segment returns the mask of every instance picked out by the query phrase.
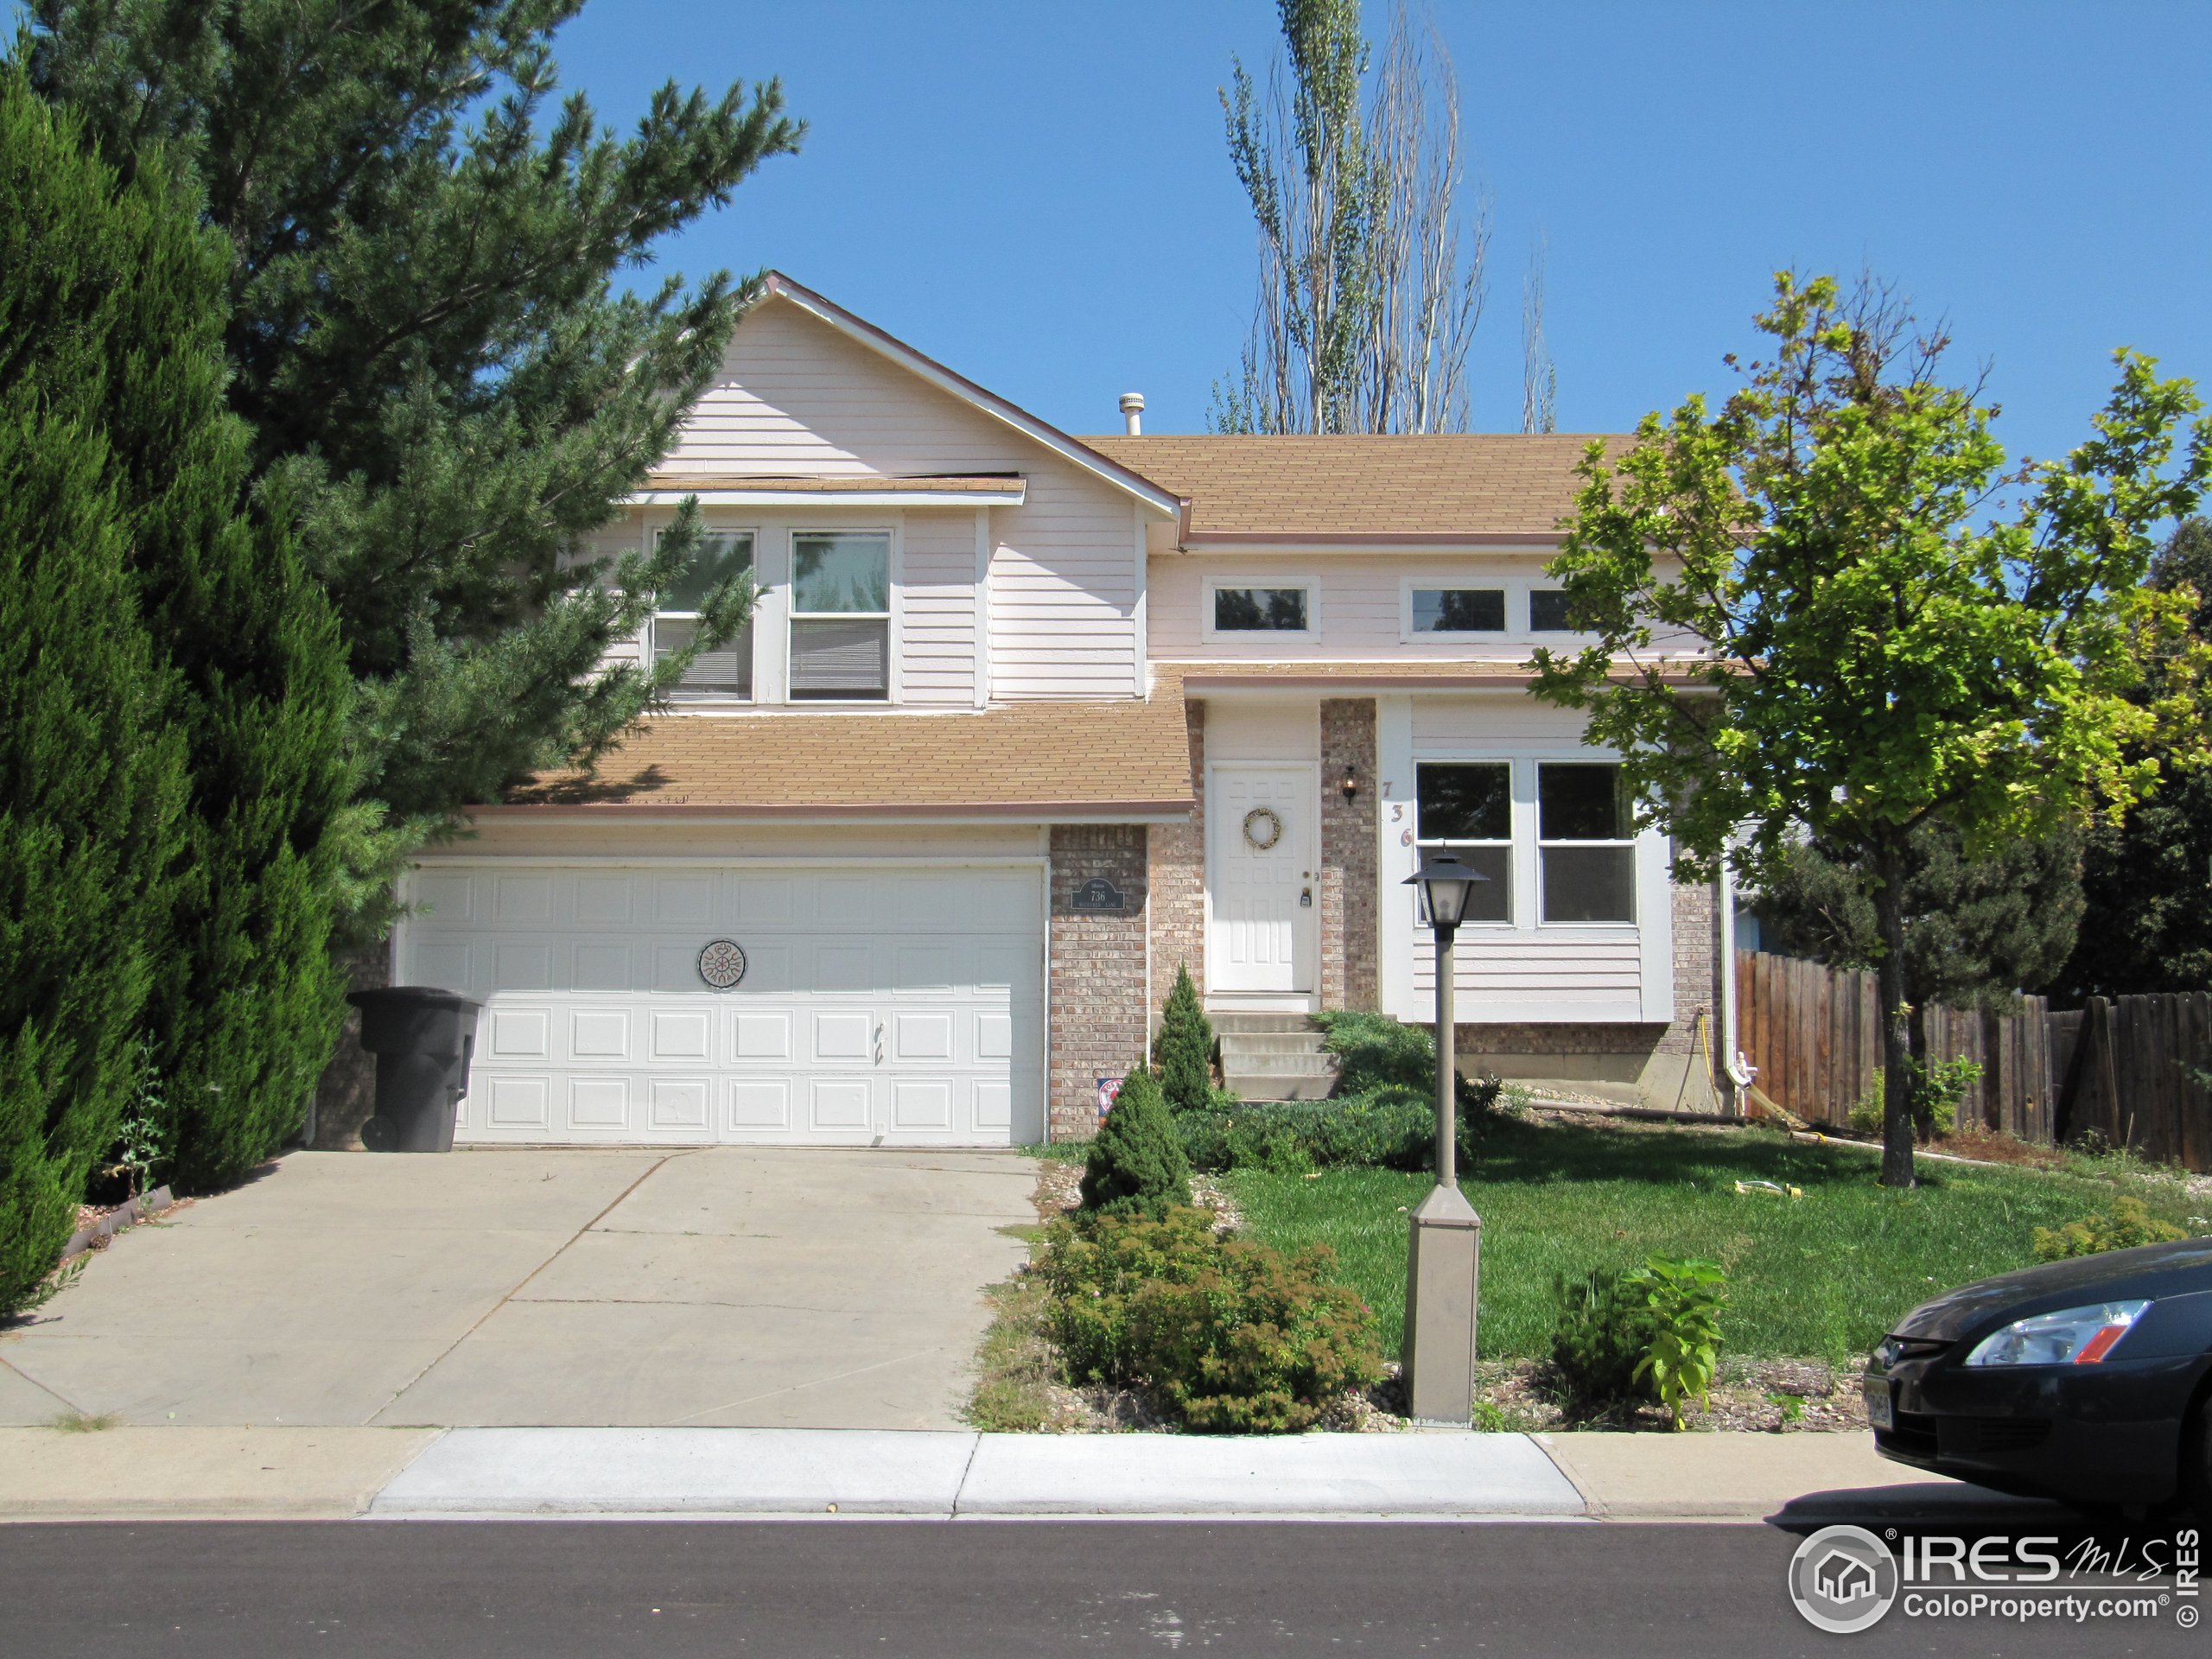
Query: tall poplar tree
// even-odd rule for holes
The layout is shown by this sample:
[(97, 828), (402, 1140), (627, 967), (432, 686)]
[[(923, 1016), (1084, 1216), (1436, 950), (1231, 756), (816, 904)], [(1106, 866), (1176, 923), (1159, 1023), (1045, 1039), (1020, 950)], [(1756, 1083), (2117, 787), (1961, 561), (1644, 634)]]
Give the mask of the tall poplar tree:
[(90, 1168), (110, 1147), (131, 1078), (136, 1033), (164, 933), (166, 886), (184, 792), (183, 743), (166, 729), (166, 677), (141, 614), (130, 559), (134, 519), (105, 421), (111, 403), (148, 392), (171, 365), (162, 345), (130, 331), (143, 289), (166, 283), (160, 252), (188, 227), (146, 187), (124, 192), (5, 65), (0, 65), (0, 1317), (22, 1306), (49, 1269), (73, 1227)]
[[(352, 732), (358, 798), (389, 815), (379, 840), (354, 846), (354, 868), (378, 877), (456, 815), (537, 767), (595, 756), (651, 706), (688, 660), (602, 671), (605, 647), (634, 632), (694, 551), (690, 530), (608, 565), (588, 556), (589, 540), (672, 444), (683, 413), (711, 379), (749, 289), (719, 275), (688, 289), (678, 278), (633, 295), (620, 280), (800, 137), (775, 83), (711, 97), (664, 86), (629, 137), (616, 136), (579, 96), (558, 101), (550, 40), (577, 0), (33, 0), (23, 50), (41, 92), (81, 113), (105, 155), (127, 168), (155, 143), (185, 166), (228, 251), (230, 402), (251, 428), (253, 469), (300, 517), (305, 559), (335, 604), (357, 691)], [(699, 640), (711, 646), (741, 623), (747, 596), (734, 584), (714, 594)], [(378, 882), (359, 889), (372, 912)]]

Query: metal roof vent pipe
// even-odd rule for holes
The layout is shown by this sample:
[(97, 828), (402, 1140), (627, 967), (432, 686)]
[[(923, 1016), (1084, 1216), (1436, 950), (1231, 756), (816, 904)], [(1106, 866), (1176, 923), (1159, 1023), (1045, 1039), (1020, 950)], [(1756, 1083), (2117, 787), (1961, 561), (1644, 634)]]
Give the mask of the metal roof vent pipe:
[(1141, 416), (1145, 405), (1145, 398), (1141, 393), (1131, 391), (1122, 394), (1118, 401), (1118, 406), (1125, 420), (1126, 435), (1136, 436), (1141, 434)]

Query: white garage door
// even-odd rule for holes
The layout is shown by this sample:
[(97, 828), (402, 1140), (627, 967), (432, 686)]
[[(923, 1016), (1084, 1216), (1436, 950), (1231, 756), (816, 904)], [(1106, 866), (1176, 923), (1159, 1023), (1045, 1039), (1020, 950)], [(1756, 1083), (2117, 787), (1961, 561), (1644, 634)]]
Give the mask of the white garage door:
[[(745, 865), (567, 866), (429, 861), (410, 878), (410, 896), (421, 910), (403, 925), (396, 966), (401, 982), (449, 987), (484, 1001), (467, 1093), (457, 1138), (480, 1142), (1008, 1145), (1043, 1139), (1042, 881), (1034, 866), (835, 868)], [(719, 992), (702, 977), (702, 950), (726, 938), (745, 953), (742, 980)]]

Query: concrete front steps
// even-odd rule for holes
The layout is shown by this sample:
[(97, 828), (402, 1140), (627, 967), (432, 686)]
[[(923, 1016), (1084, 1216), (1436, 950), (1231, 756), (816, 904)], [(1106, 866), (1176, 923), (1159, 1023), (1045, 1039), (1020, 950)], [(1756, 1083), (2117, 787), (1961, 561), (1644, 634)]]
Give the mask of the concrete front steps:
[(1217, 1013), (1208, 1015), (1218, 1039), (1224, 1085), (1246, 1101), (1325, 1099), (1335, 1084), (1338, 1068), (1336, 1057), (1325, 1052), (1323, 1032), (1309, 1016), (1294, 1013)]

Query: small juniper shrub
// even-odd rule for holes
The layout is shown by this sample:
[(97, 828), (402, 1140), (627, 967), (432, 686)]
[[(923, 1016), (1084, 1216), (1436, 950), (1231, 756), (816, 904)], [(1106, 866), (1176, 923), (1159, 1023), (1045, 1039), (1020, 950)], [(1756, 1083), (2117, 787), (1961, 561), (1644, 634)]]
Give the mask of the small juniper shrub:
[(1154, 1040), (1152, 1059), (1159, 1068), (1161, 1091), (1170, 1109), (1178, 1113), (1206, 1109), (1215, 1103), (1211, 1078), (1216, 1039), (1186, 967), (1179, 967), (1176, 981), (1163, 1009), (1160, 1028)]
[(1092, 1146), (1080, 1186), (1084, 1209), (1108, 1214), (1161, 1214), (1173, 1206), (1190, 1204), (1190, 1166), (1174, 1123), (1148, 1067), (1140, 1062), (1128, 1075)]
[(1647, 1299), (1629, 1284), (1624, 1271), (1599, 1269), (1575, 1279), (1554, 1275), (1560, 1320), (1553, 1338), (1551, 1360), (1564, 1414), (1580, 1421), (1656, 1401), (1656, 1388), (1637, 1370), (1650, 1341), (1652, 1321)]
[(1287, 1255), (1252, 1242), (1216, 1233), (1209, 1213), (1182, 1206), (1157, 1217), (1141, 1215), (1065, 1217), (1049, 1227), (1033, 1268), (1051, 1295), (1050, 1328), (1072, 1379), (1147, 1388), (1191, 1429), (1206, 1432), (1294, 1433), (1310, 1427), (1347, 1390), (1379, 1382), (1383, 1368), (1375, 1318), (1354, 1291), (1331, 1281), (1334, 1255), (1320, 1245)]
[[(1208, 1112), (1179, 1114), (1176, 1121), (1189, 1161), (1194, 1168), (1211, 1170), (1252, 1167), (1295, 1174), (1315, 1167), (1356, 1166), (1418, 1171), (1433, 1168), (1435, 1116), (1432, 1096), (1394, 1085), (1355, 1097), (1315, 1102), (1247, 1103)], [(1496, 1078), (1486, 1078), (1461, 1089), (1457, 1157), (1471, 1167), (1503, 1087)]]
[(2185, 1238), (2190, 1236), (2182, 1227), (2152, 1217), (2141, 1199), (2126, 1196), (2116, 1199), (2110, 1211), (2092, 1214), (2056, 1229), (2036, 1228), (2031, 1246), (2037, 1262), (2054, 1262)]

